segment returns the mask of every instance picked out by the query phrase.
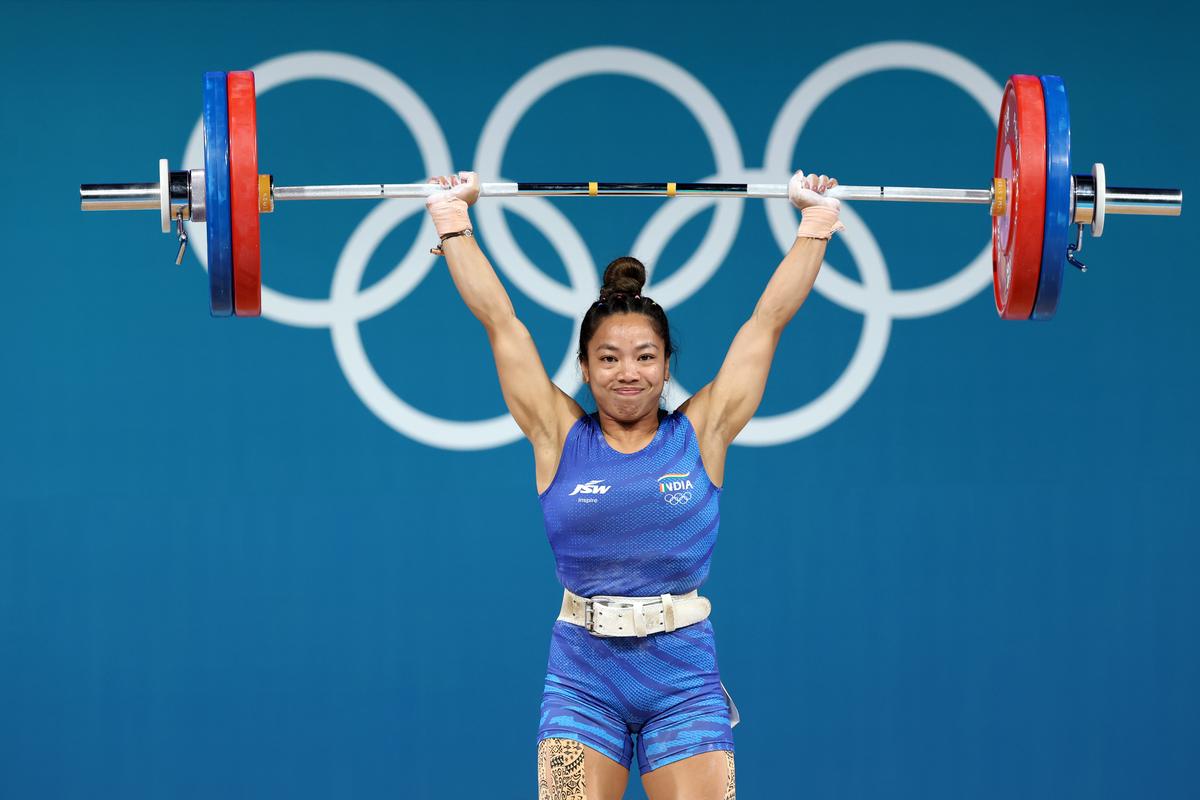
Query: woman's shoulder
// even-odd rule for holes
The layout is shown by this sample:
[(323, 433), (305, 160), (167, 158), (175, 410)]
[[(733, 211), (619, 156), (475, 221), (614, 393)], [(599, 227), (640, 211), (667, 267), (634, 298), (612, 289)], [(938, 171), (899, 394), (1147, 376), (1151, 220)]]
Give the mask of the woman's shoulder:
[(568, 431), (566, 438), (567, 442), (577, 440), (581, 437), (589, 437), (593, 436), (600, 430), (600, 426), (598, 416), (595, 412), (591, 413), (585, 412), (575, 420)]
[(665, 426), (669, 432), (679, 435), (687, 434), (690, 435), (695, 435), (695, 431), (692, 423), (685, 411), (679, 409), (669, 412), (663, 412), (664, 415), (660, 418), (660, 426)]

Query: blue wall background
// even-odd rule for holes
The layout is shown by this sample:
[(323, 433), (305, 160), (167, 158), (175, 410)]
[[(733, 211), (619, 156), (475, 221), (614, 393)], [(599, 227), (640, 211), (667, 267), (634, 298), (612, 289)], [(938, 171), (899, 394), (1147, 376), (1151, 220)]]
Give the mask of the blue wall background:
[[(870, 1), (857, 4), (239, 3), (3, 3), (4, 292), (0, 482), (0, 797), (534, 796), (534, 736), (549, 630), (559, 599), (525, 443), (462, 452), (421, 444), (384, 423), (350, 386), (325, 328), (208, 318), (205, 274), (192, 254), (180, 269), (152, 214), (80, 214), (77, 183), (154, 179), (157, 157), (179, 164), (201, 108), (201, 73), (317, 50), (355, 55), (399, 76), (431, 108), (457, 167), (473, 166), (483, 125), (511, 85), (552, 57), (598, 44), (639, 48), (674, 63), (704, 85), (732, 120), (746, 166), (757, 169), (780, 107), (805, 76), (856, 46), (906, 39), (949, 49), (1002, 83), (1010, 72), (1063, 74), (1072, 103), (1074, 171), (1104, 160), (1112, 184), (1197, 187), (1194, 18), (1167, 5), (1054, 7), (1021, 0), (978, 10), (950, 2), (910, 6)], [(743, 797), (944, 798), (1196, 797), (1200, 728), (1197, 458), (1197, 227), (1190, 212), (1177, 221), (1111, 217), (1103, 239), (1084, 243), (1089, 275), (1068, 274), (1059, 319), (1044, 325), (998, 322), (988, 288), (942, 312), (892, 322), (885, 356), (861, 399), (812, 436), (731, 451), (720, 544), (709, 583), (724, 678), (744, 716), (737, 734), (739, 788)], [(792, 162), (855, 183), (985, 186), (990, 174), (995, 125), (959, 87), (918, 71), (868, 74), (830, 95), (802, 131)], [(520, 120), (502, 162), (511, 179), (703, 179), (716, 163), (697, 121), (664, 90), (626, 76), (591, 76), (554, 88)], [(426, 175), (412, 133), (380, 99), (340, 82), (309, 79), (267, 91), (259, 100), (260, 164), (283, 184), (418, 180)], [(456, 421), (504, 413), (484, 337), (437, 266), (407, 297), (357, 326), (372, 364), (391, 391), (418, 409)], [(675, 374), (692, 389), (706, 382), (780, 256), (759, 202), (749, 202), (720, 269), (671, 314), (683, 347)], [(855, 209), (883, 250), (893, 288), (915, 289), (955, 275), (985, 244), (989, 220), (977, 207), (859, 207)], [(371, 204), (288, 204), (263, 222), (266, 284), (296, 297), (327, 298), (339, 255)], [(861, 314), (814, 294), (782, 344), (762, 413), (779, 414), (814, 400), (844, 372), (863, 328)], [(598, 264), (629, 250), (662, 201), (598, 202), (558, 201)], [(522, 621), (507, 633), (443, 623), (463, 589), (497, 597)], [(552, 370), (560, 361), (574, 323), (509, 285)], [(368, 263), (363, 285), (380, 281), (419, 238), (417, 215), (390, 231)], [(535, 225), (509, 214), (519, 246), (554, 280), (568, 280), (562, 258)], [(678, 231), (654, 266), (664, 278), (695, 253), (714, 214), (705, 210)], [(770, 625), (753, 614), (756, 594), (792, 596), (786, 621)], [(857, 263), (840, 240), (829, 262), (857, 281)]]

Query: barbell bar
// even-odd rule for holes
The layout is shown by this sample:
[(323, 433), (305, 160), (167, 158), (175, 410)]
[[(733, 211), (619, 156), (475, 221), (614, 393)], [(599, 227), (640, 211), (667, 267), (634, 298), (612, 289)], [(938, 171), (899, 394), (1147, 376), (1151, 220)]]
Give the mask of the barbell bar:
[[(993, 279), (996, 310), (1005, 319), (1051, 319), (1056, 313), (1065, 264), (1087, 270), (1079, 260), (1084, 225), (1098, 238), (1109, 215), (1180, 216), (1183, 195), (1180, 189), (1109, 187), (1103, 164), (1094, 164), (1090, 175), (1070, 174), (1070, 127), (1065, 88), (1059, 76), (1014, 75), (1007, 82), (1001, 106), (992, 183), (982, 189), (839, 185), (826, 193), (841, 200), (986, 204), (993, 221)], [(282, 201), (424, 198), (441, 188), (429, 183), (276, 186), (273, 176), (257, 172), (257, 136), (253, 72), (206, 72), (204, 96), (205, 168), (171, 172), (166, 159), (160, 159), (158, 183), (81, 184), (80, 203), (83, 211), (158, 210), (162, 232), (170, 232), (174, 224), (180, 242), (175, 263), (181, 263), (187, 240), (182, 221), (204, 222), (209, 243), (210, 308), (214, 316), (259, 316), (261, 283), (258, 217)], [(787, 198), (787, 184), (663, 182), (653, 183), (584, 181), (571, 183), (483, 182), (479, 191), (482, 197), (688, 197)]]
[[(589, 182), (565, 183), (531, 183), (485, 182), (480, 184), (480, 197), (582, 197), (587, 196), (698, 197), (787, 198), (787, 184), (683, 183), (662, 182), (630, 183)], [(442, 189), (430, 183), (277, 186), (270, 185), (270, 201), (329, 200), (422, 199)], [(968, 189), (838, 185), (825, 194), (845, 200), (989, 204), (993, 203), (993, 189)], [(87, 211), (122, 210), (160, 210), (161, 183), (133, 183), (129, 184), (85, 184), (80, 187), (81, 209)], [(169, 173), (181, 185), (170, 191), (169, 197), (173, 210), (184, 212), (184, 219), (190, 219), (184, 182), (199, 181), (202, 189), (204, 176), (195, 177), (196, 170)]]

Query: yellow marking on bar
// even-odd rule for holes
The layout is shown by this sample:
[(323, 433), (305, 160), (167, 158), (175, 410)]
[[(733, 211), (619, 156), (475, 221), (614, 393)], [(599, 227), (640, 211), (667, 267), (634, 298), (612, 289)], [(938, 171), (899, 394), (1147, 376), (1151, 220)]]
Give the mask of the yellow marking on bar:
[(271, 213), (274, 209), (274, 204), (272, 190), (272, 175), (258, 175), (259, 213)]
[(993, 182), (992, 201), (990, 212), (993, 217), (1004, 216), (1008, 209), (1007, 186), (1007, 182), (1004, 178), (996, 177)]
[(676, 182), (667, 182), (667, 197), (674, 197), (676, 194)]
[(588, 184), (588, 190), (589, 196), (593, 196), (593, 197), (598, 195), (598, 182), (594, 181), (590, 181)]

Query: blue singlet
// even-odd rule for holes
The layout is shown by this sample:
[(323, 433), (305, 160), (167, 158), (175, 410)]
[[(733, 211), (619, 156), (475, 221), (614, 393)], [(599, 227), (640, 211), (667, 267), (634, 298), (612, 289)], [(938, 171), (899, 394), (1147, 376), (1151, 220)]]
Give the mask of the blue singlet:
[[(701, 462), (697, 437), (686, 415), (678, 412), (662, 417), (655, 437), (644, 449), (628, 455), (616, 451), (606, 442), (596, 415), (581, 417), (568, 433), (556, 476), (541, 498), (546, 529), (562, 585), (579, 595), (653, 596), (664, 593), (681, 594), (698, 588), (707, 576), (718, 529), (720, 488), (713, 485)], [(708, 620), (687, 627), (642, 638), (600, 638), (571, 623), (554, 622), (537, 741), (550, 737), (577, 740), (603, 753), (628, 768), (632, 761), (635, 737), (641, 774), (698, 753), (733, 749), (728, 697), (720, 683), (712, 625)]]

